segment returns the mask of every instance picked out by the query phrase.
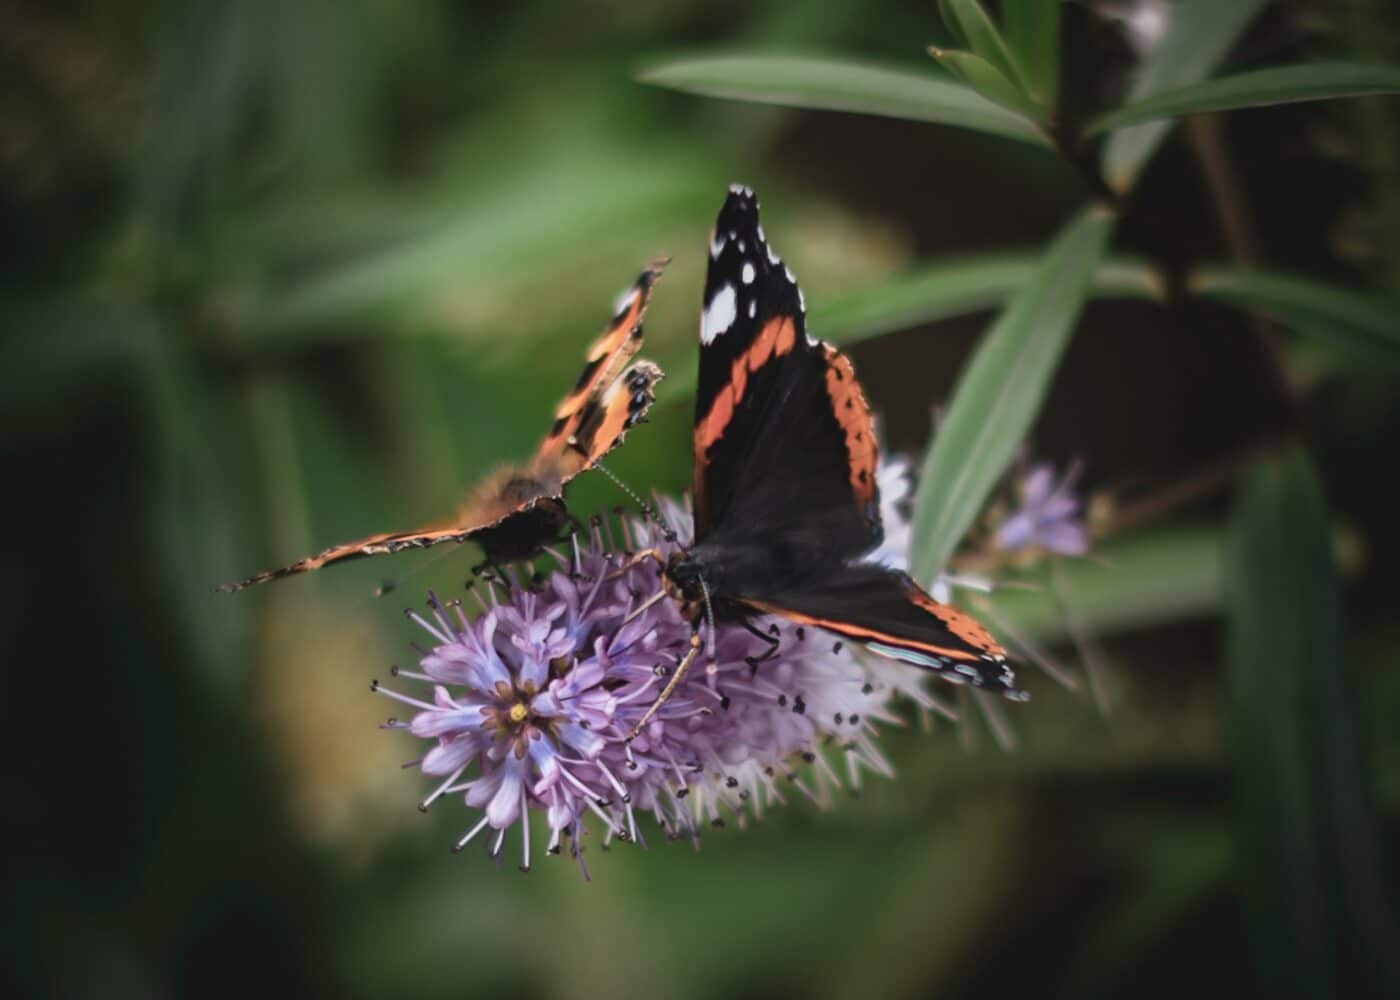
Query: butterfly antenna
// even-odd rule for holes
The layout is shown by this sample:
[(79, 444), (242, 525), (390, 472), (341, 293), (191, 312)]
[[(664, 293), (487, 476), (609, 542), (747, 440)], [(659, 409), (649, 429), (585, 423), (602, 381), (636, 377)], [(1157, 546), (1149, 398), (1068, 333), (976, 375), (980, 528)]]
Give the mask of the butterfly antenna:
[[(673, 544), (677, 543), (676, 533), (661, 519), (654, 506), (649, 502), (644, 500), (614, 474), (601, 462), (601, 461), (593, 460), (592, 467), (600, 471), (606, 476), (636, 504), (644, 517), (660, 528), (666, 541)], [(571, 443), (576, 443), (576, 439), (571, 439)]]

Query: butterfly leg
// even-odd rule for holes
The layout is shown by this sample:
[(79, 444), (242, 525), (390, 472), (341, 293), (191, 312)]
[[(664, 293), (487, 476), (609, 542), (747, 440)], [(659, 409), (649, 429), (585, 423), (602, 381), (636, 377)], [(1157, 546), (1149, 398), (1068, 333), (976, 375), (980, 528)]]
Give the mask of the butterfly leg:
[(777, 655), (781, 642), (776, 630), (771, 634), (759, 630), (746, 620), (740, 622), (745, 629), (758, 638), (768, 644), (768, 648), (762, 653), (756, 657), (750, 656), (745, 658), (746, 664), (755, 671), (758, 665), (771, 659)]
[(669, 699), (697, 657), (702, 647), (702, 643), (698, 630), (692, 633), (688, 650), (673, 672), (668, 682), (658, 697), (647, 710), (641, 719), (625, 739), (629, 743), (634, 740), (660, 709)]
[(638, 552), (625, 562), (616, 570), (604, 579), (610, 580), (618, 578), (624, 575), (629, 571), (649, 559), (655, 560), (659, 569), (664, 571), (666, 564), (666, 559), (658, 549), (650, 548)]

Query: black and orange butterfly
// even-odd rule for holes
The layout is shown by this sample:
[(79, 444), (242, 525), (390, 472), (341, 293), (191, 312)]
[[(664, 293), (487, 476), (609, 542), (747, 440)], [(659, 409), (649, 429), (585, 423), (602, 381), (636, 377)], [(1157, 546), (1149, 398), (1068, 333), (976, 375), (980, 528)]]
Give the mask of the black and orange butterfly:
[(767, 244), (752, 190), (734, 185), (719, 215), (712, 239), (699, 331), (700, 353), (693, 440), (693, 543), (663, 562), (663, 585), (695, 625), (690, 647), (653, 713), (700, 651), (700, 627), (706, 614), (740, 622), (768, 614), (849, 637), (875, 652), (937, 672), (948, 680), (1023, 699), (1001, 646), (981, 624), (959, 610), (935, 600), (905, 574), (866, 559), (883, 539), (877, 481), (878, 449), (870, 409), (850, 360), (832, 345), (813, 339), (806, 331), (803, 297), (794, 277)]
[(620, 445), (629, 429), (644, 420), (654, 400), (654, 387), (664, 374), (657, 365), (643, 359), (629, 364), (642, 345), (644, 316), (654, 284), (668, 261), (659, 258), (646, 268), (619, 301), (613, 318), (588, 351), (585, 365), (575, 385), (558, 406), (553, 424), (528, 466), (503, 468), (478, 485), (452, 518), (410, 531), (377, 534), (329, 548), (286, 566), (222, 586), (220, 590), (233, 591), (342, 562), (440, 544), (473, 541), (481, 546), (489, 563), (501, 563), (528, 557), (565, 531), (569, 518), (563, 502), (564, 485)]

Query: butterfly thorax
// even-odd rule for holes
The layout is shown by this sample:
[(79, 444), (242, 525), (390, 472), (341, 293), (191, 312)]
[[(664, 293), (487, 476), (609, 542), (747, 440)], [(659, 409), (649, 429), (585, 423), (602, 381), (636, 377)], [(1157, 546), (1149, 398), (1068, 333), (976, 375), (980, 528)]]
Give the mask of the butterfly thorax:
[(671, 557), (664, 574), (664, 583), (669, 594), (680, 604), (682, 613), (692, 620), (698, 620), (703, 611), (706, 590), (716, 615), (722, 618), (741, 618), (749, 614), (741, 598), (754, 594), (768, 594), (781, 592), (812, 577), (820, 577), (833, 568), (826, 560), (811, 561), (809, 552), (798, 559), (796, 553), (786, 553), (780, 543), (764, 548), (746, 544), (731, 545), (708, 541)]

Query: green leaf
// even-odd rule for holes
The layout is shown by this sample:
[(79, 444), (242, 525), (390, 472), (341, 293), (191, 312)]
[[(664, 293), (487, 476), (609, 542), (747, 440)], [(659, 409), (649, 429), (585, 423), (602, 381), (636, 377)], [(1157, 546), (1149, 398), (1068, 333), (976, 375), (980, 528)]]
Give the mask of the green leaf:
[[(872, 287), (812, 305), (808, 326), (821, 337), (844, 345), (915, 326), (1000, 306), (1011, 292), (1025, 284), (1036, 271), (1042, 255), (1035, 252), (1017, 252), (929, 263), (906, 272)], [(1142, 259), (1124, 256), (1103, 259), (1092, 279), (1090, 297), (1164, 301), (1165, 293), (1162, 276)]]
[(1023, 68), (1030, 94), (1048, 109), (1054, 110), (1058, 98), (1059, 62), (1060, 4), (1041, 0), (1002, 0), (1003, 35), (1017, 62)]
[(915, 501), (911, 563), (915, 578), (926, 584), (933, 582), (981, 509), (1035, 420), (1105, 250), (1114, 219), (1110, 211), (1097, 205), (1082, 212), (1051, 244), (1029, 281), (1017, 291), (985, 337), (958, 381), (942, 424), (924, 462)]
[(1304, 335), (1335, 339), (1349, 347), (1359, 346), (1374, 351), (1378, 349), (1393, 357), (1400, 348), (1400, 301), (1393, 297), (1338, 288), (1312, 279), (1287, 274), (1221, 265), (1199, 267), (1188, 276), (1187, 287), (1190, 293), (1203, 299), (1220, 302), (1267, 316)]
[[(1060, 560), (1057, 565), (1060, 587), (1078, 619), (1097, 636), (1184, 620), (1217, 615), (1223, 599), (1221, 542), (1223, 530), (1209, 525), (1173, 525), (1116, 537), (1095, 546), (1095, 560)], [(1007, 588), (997, 591), (991, 599), (999, 615), (1014, 623), (1018, 629), (1044, 641), (1058, 641), (1068, 636), (1065, 618), (1058, 600), (1048, 589), (1028, 590)]]
[[(1222, 61), (1244, 30), (1270, 0), (1181, 0), (1170, 8), (1165, 32), (1145, 57), (1127, 95), (1127, 102), (1138, 102), (1158, 94), (1197, 83), (1209, 76)], [(1109, 185), (1119, 192), (1127, 191), (1170, 129), (1170, 123), (1155, 122), (1127, 128), (1112, 134), (1105, 145), (1102, 155), (1103, 174)]]
[(1160, 93), (1095, 118), (1086, 127), (1085, 134), (1089, 136), (1143, 122), (1192, 114), (1249, 107), (1380, 94), (1400, 93), (1400, 68), (1349, 63), (1316, 63), (1266, 69), (1222, 77)]
[[(927, 263), (864, 289), (812, 304), (807, 323), (814, 336), (846, 346), (923, 324), (1000, 307), (1011, 293), (1031, 280), (1041, 262), (1041, 253), (1023, 251)], [(1165, 302), (1164, 279), (1154, 267), (1139, 258), (1123, 256), (1104, 259), (1094, 274), (1090, 290), (1091, 298), (1126, 299)], [(663, 406), (689, 395), (697, 366), (693, 348), (687, 348), (684, 355), (663, 365), (669, 375), (658, 391)]]
[(929, 46), (928, 53), (946, 69), (966, 82), (981, 94), (991, 100), (1014, 111), (1033, 117), (1039, 116), (1039, 109), (1018, 85), (1013, 82), (999, 69), (989, 61), (974, 53), (960, 50), (945, 50)]
[(1026, 86), (1026, 77), (996, 26), (977, 0), (939, 0), (939, 7), (945, 24), (957, 33), (974, 54), (994, 66), (1014, 86), (1023, 93)]
[(1282, 987), (1288, 995), (1394, 995), (1400, 937), (1383, 889), (1379, 842), (1357, 730), (1336, 570), (1329, 541), (1329, 516), (1318, 475), (1306, 453), (1298, 450), (1256, 467), (1246, 480), (1233, 513), (1227, 550), (1228, 694), (1224, 730), (1231, 737), (1239, 808), (1238, 837), (1246, 903), (1264, 988)]
[(702, 95), (796, 107), (845, 111), (950, 125), (1015, 139), (1049, 148), (1048, 139), (1033, 123), (986, 98), (964, 84), (931, 76), (845, 59), (789, 56), (732, 54), (665, 60), (644, 70), (639, 78), (645, 82)]

